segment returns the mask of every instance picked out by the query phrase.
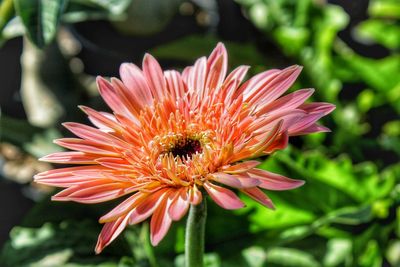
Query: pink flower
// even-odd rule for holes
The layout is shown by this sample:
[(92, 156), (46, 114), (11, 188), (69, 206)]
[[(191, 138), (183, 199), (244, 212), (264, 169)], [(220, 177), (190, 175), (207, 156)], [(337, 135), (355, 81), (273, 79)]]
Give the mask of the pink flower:
[(206, 193), (221, 207), (227, 209), (237, 209), (245, 206), (235, 192), (226, 187), (231, 187), (240, 191), (269, 208), (274, 208), (273, 203), (261, 189), (274, 190), (286, 190), (300, 187), (304, 181), (295, 180), (257, 168), (259, 161), (247, 159), (269, 154), (287, 146), (289, 136), (328, 131), (325, 127), (316, 124), (317, 120), (331, 112), (335, 107), (327, 103), (303, 103), (315, 90), (304, 89), (282, 96), (294, 82), (302, 68), (298, 66), (292, 66), (282, 70), (276, 69), (263, 72), (243, 82), (249, 66), (240, 66), (227, 75), (227, 54), (224, 45), (219, 43), (210, 56), (198, 59), (193, 66), (185, 68), (182, 73), (174, 70), (163, 71), (157, 61), (150, 55), (145, 55), (142, 68), (126, 63), (122, 64), (120, 70), (121, 80), (113, 77), (110, 82), (101, 77), (97, 77), (97, 84), (101, 95), (114, 113), (99, 112), (87, 107), (81, 107), (95, 127), (70, 122), (63, 125), (80, 138), (63, 138), (54, 142), (73, 151), (51, 154), (41, 159), (48, 162), (75, 164), (79, 166), (51, 170), (37, 175), (35, 179), (37, 183), (66, 188), (54, 196), (52, 200), (88, 203), (98, 203), (129, 195), (126, 199), (98, 220), (105, 225), (99, 236), (95, 252), (99, 253), (119, 235), (127, 225), (137, 224), (151, 217), (151, 243), (156, 245), (163, 239), (173, 221), (179, 220), (187, 213), (189, 205), (199, 205)]

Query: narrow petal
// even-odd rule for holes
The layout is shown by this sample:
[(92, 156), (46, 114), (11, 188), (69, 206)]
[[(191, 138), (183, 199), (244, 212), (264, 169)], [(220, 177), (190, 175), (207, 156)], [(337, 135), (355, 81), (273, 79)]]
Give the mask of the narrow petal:
[(222, 84), (226, 75), (228, 62), (227, 61), (227, 54), (225, 46), (221, 43), (218, 43), (218, 44), (214, 50), (211, 54), (207, 61), (207, 67), (208, 71), (207, 80), (205, 86), (207, 88), (212, 89), (219, 88)]
[(145, 220), (153, 214), (153, 213), (160, 203), (168, 189), (162, 188), (164, 189), (159, 189), (149, 195), (131, 212), (129, 220), (129, 224), (133, 225), (141, 222)]
[(189, 201), (187, 197), (187, 190), (188, 189), (184, 188), (178, 191), (178, 192), (172, 201), (172, 202), (168, 210), (169, 215), (173, 221), (178, 221), (187, 213), (189, 206)]
[(102, 155), (115, 156), (119, 156), (119, 155), (115, 150), (113, 147), (105, 146), (90, 140), (85, 140), (77, 138), (60, 138), (62, 139), (58, 139), (54, 140), (54, 143), (66, 148), (83, 152)]
[(101, 217), (99, 220), (100, 223), (105, 223), (117, 220), (120, 217), (125, 215), (129, 212), (133, 210), (136, 206), (142, 202), (146, 196), (147, 198), (147, 194), (140, 193), (136, 193), (128, 198), (113, 209), (109, 212)]
[(257, 114), (259, 115), (276, 110), (289, 110), (298, 108), (301, 105), (312, 95), (315, 90), (313, 89), (302, 89), (289, 94), (282, 97), (272, 102), (273, 103), (269, 102), (268, 103), (264, 105), (260, 105), (257, 110)]
[(105, 133), (96, 128), (88, 126), (83, 124), (71, 122), (61, 124), (77, 136), (83, 139), (90, 140), (109, 146), (119, 147), (124, 149), (129, 146), (129, 144), (118, 138), (108, 133)]
[(159, 100), (163, 99), (165, 96), (166, 82), (161, 68), (159, 64), (155, 58), (149, 54), (145, 54), (143, 61), (143, 72), (148, 84), (151, 91), (154, 97)]
[(120, 87), (116, 87), (112, 84), (103, 78), (99, 76), (96, 79), (98, 89), (102, 97), (107, 104), (115, 113), (122, 114), (125, 116), (130, 117), (135, 121), (136, 120), (134, 114), (136, 113), (134, 108), (132, 107), (131, 102), (124, 92)]
[(97, 166), (83, 166), (81, 167), (72, 167), (57, 169), (55, 169), (40, 173), (34, 176), (35, 182), (52, 186), (61, 187), (69, 187), (90, 181), (99, 179), (99, 176), (91, 176), (87, 177), (87, 176), (73, 174), (76, 172), (80, 173), (84, 170), (93, 169), (96, 173), (101, 174), (102, 171), (104, 171), (104, 168)]
[(168, 90), (175, 98), (176, 99), (180, 98), (180, 99), (184, 98), (185, 95), (187, 91), (187, 89), (183, 82), (181, 75), (179, 72), (172, 70), (170, 71), (165, 71), (164, 74), (167, 85)]
[(291, 179), (284, 176), (259, 169), (253, 169), (249, 171), (248, 172), (250, 176), (255, 178), (260, 179), (261, 183), (259, 187), (270, 190), (288, 190), (300, 187), (301, 186), (305, 183), (304, 181), (300, 180)]
[(87, 114), (90, 121), (97, 127), (102, 130), (107, 132), (111, 131), (115, 131), (119, 132), (123, 130), (121, 126), (118, 123), (116, 119), (113, 114), (103, 112), (99, 112), (95, 110), (85, 106), (79, 106), (80, 109)]
[(122, 80), (124, 84), (131, 93), (137, 98), (141, 106), (141, 107), (152, 104), (153, 100), (150, 88), (149, 88), (146, 80), (142, 72), (136, 65), (129, 63), (123, 63), (120, 68), (120, 75)]
[(171, 225), (172, 221), (167, 211), (171, 203), (171, 199), (169, 197), (170, 194), (175, 194), (174, 190), (171, 190), (162, 197), (164, 198), (160, 200), (160, 203), (154, 212), (151, 219), (150, 226), (151, 242), (153, 246), (157, 246), (162, 239), (164, 238), (168, 231)]
[(223, 172), (231, 174), (236, 174), (241, 173), (254, 168), (260, 164), (260, 162), (255, 160), (249, 160), (251, 161), (247, 161), (228, 166), (224, 168), (223, 167)]
[(235, 177), (232, 175), (226, 173), (220, 172), (219, 173), (215, 173), (211, 176), (214, 181), (230, 186), (236, 188), (241, 188), (242, 186), (241, 182)]
[(210, 196), (217, 204), (223, 208), (228, 209), (238, 209), (244, 207), (244, 203), (240, 200), (236, 194), (230, 190), (213, 184), (209, 182), (205, 182), (207, 183), (204, 183), (204, 187)]
[(98, 254), (116, 238), (118, 237), (120, 233), (124, 230), (127, 224), (128, 220), (128, 215), (119, 218), (115, 221), (111, 222), (105, 224), (98, 238), (98, 239), (95, 250), (96, 254)]
[(300, 106), (301, 109), (309, 113), (322, 113), (324, 116), (332, 112), (336, 107), (335, 105), (329, 103), (321, 102), (315, 102), (311, 103), (307, 103)]
[(103, 179), (98, 179), (67, 188), (52, 197), (52, 200), (59, 201), (73, 201), (81, 203), (98, 203), (108, 201), (117, 198), (126, 194), (130, 192), (128, 184), (121, 183), (110, 179), (105, 178)]
[(195, 185), (189, 189), (187, 193), (190, 204), (195, 205), (199, 204), (202, 200), (202, 194), (200, 190), (198, 189), (196, 185)]
[(259, 189), (260, 188), (255, 187), (253, 188), (249, 188), (241, 190), (241, 191), (249, 196), (253, 199), (265, 206), (271, 209), (275, 209), (275, 208), (270, 198)]
[(56, 163), (77, 164), (98, 164), (94, 161), (100, 156), (93, 154), (89, 154), (81, 152), (56, 152), (43, 157), (38, 160), (47, 162)]

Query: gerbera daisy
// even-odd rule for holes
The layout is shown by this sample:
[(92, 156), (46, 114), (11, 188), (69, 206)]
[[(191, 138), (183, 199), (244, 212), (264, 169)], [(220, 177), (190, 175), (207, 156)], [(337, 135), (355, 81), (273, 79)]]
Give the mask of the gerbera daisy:
[(274, 207), (272, 202), (261, 189), (274, 190), (284, 190), (296, 188), (302, 185), (303, 181), (295, 180), (257, 168), (259, 161), (249, 159), (269, 154), (287, 146), (289, 136), (328, 131), (329, 130), (315, 122), (333, 110), (334, 106), (327, 103), (303, 103), (313, 94), (314, 89), (304, 89), (282, 96), (294, 82), (301, 70), (301, 66), (292, 66), (282, 70), (276, 69), (265, 71), (243, 82), (249, 66), (239, 66), (227, 75), (228, 66), (226, 49), (220, 42), (208, 58), (202, 57), (181, 72), (169, 70), (163, 72), (158, 62), (149, 54), (145, 55), (141, 69), (133, 64), (125, 63), (120, 66), (120, 79), (112, 78), (110, 82), (101, 77), (97, 77), (97, 85), (102, 97), (111, 109), (112, 113), (96, 111), (88, 107), (81, 107), (95, 127), (71, 122), (62, 124), (79, 138), (61, 138), (54, 142), (73, 151), (51, 154), (41, 159), (47, 162), (84, 165), (51, 170), (34, 176), (37, 183), (66, 188), (51, 198), (58, 201), (74, 201), (84, 203), (97, 203), (112, 200), (128, 194), (124, 201), (98, 220), (104, 224), (95, 250), (98, 254), (117, 237), (127, 225), (137, 224), (150, 217), (151, 244), (157, 245), (166, 234), (172, 222), (179, 220), (186, 214), (190, 205), (199, 205), (207, 194), (221, 207), (227, 209), (237, 209), (245, 206), (235, 192), (240, 191), (269, 208)]

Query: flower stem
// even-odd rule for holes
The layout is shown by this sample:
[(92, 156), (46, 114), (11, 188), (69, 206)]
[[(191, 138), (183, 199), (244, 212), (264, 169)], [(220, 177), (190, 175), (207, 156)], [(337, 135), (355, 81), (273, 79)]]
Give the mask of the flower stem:
[(203, 267), (204, 241), (205, 226), (207, 214), (206, 200), (204, 199), (200, 204), (196, 205), (192, 205), (191, 204), (186, 226), (185, 249), (185, 267)]

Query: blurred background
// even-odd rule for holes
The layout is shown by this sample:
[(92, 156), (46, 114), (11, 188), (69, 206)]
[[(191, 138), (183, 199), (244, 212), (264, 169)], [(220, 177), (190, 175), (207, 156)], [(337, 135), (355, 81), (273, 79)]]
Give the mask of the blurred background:
[(94, 81), (96, 75), (118, 76), (119, 64), (128, 61), (140, 65), (145, 52), (153, 53), (164, 69), (172, 68), (180, 70), (200, 56), (209, 54), (218, 41), (223, 41), (228, 49), (230, 70), (241, 64), (251, 65), (250, 75), (272, 68), (283, 68), (292, 64), (304, 65), (303, 72), (293, 88), (317, 88), (312, 100), (334, 103), (338, 108), (322, 122), (333, 132), (293, 138), (288, 149), (262, 159), (262, 167), (306, 182), (305, 186), (296, 190), (269, 194), (278, 209), (273, 212), (249, 200), (246, 207), (235, 212), (222, 210), (210, 202), (206, 238), (206, 262), (208, 267), (260, 267), (264, 266), (313, 267), (361, 267), (400, 266), (400, 119), (400, 0), (235, 0), (0, 0), (0, 207), (2, 214), (0, 218), (0, 267), (31, 266), (43, 267), (66, 266), (120, 266), (183, 266), (184, 220), (174, 226), (160, 246), (152, 249), (147, 238), (147, 223), (129, 229), (99, 256), (95, 256), (93, 250), (100, 228), (96, 219), (116, 203), (89, 205), (49, 202), (53, 189), (31, 183), (33, 174), (56, 167), (36, 159), (61, 149), (52, 143), (52, 139), (70, 135), (59, 124), (65, 121), (89, 122), (76, 106), (81, 104), (100, 110), (108, 110), (98, 94)]

